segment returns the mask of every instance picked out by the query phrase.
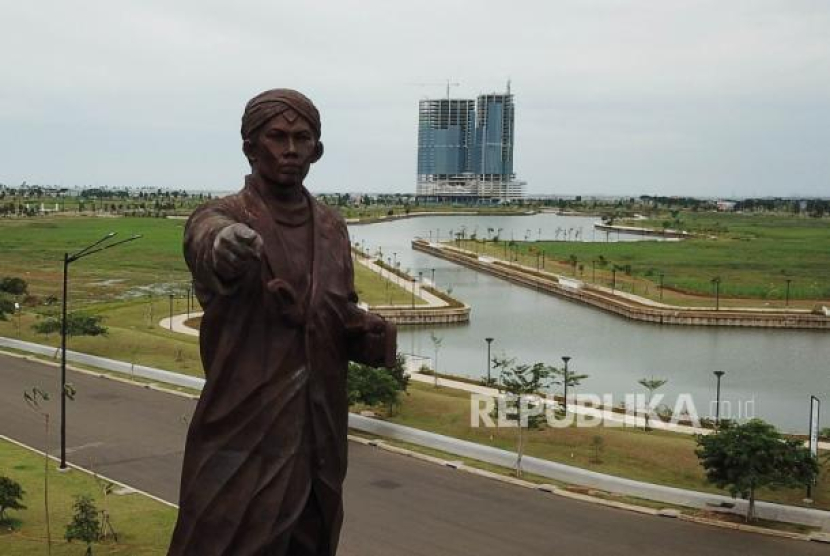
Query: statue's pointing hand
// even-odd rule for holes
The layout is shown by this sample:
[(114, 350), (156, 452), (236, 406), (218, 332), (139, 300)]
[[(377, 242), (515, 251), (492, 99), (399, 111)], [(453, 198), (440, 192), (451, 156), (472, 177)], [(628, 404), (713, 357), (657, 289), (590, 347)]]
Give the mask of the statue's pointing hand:
[(215, 270), (218, 275), (223, 281), (231, 282), (242, 276), (253, 263), (259, 261), (263, 247), (263, 241), (260, 235), (254, 230), (242, 223), (236, 223), (222, 229), (216, 236), (213, 246), (213, 254)]

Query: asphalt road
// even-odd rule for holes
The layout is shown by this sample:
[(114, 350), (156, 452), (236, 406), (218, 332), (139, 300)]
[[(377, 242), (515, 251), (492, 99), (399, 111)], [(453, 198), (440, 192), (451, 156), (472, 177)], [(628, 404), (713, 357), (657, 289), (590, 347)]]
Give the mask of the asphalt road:
[[(353, 443), (350, 447), (350, 467), (346, 485), (346, 519), (342, 536), (340, 556), (435, 556), (452, 555), (501, 556), (566, 554), (570, 556), (591, 555), (661, 556), (702, 555), (830, 555), (828, 547), (814, 543), (775, 538), (626, 512), (528, 490)], [(93, 466), (98, 472), (176, 503), (187, 419), (196, 403), (186, 398), (70, 371), (70, 380), (77, 389), (76, 399), (68, 403), (68, 460), (83, 466)], [(56, 367), (0, 354), (0, 433), (36, 447), (43, 446), (43, 422), (25, 405), (22, 392), (36, 385), (54, 394), (48, 405), (55, 423), (51, 446), (57, 447), (59, 372)]]

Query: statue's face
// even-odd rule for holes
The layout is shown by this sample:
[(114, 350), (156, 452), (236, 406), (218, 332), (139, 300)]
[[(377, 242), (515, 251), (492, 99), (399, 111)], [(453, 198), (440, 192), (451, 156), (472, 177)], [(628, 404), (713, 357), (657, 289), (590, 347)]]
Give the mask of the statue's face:
[(311, 164), (319, 159), (322, 152), (311, 126), (303, 117), (293, 110), (287, 110), (268, 121), (256, 134), (255, 139), (245, 142), (244, 150), (250, 161), (255, 174), (279, 187), (289, 188), (300, 186), (308, 172)]

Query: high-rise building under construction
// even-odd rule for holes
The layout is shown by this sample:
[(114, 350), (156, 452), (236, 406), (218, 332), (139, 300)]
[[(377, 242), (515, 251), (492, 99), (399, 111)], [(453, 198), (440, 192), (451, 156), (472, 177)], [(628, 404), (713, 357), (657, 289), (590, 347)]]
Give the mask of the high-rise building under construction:
[(515, 107), (509, 85), (506, 93), (481, 94), (475, 102), (471, 99), (423, 99), (419, 104), (418, 161), (417, 195), (427, 200), (487, 201), (492, 202), (523, 198), (525, 182), (516, 181), (513, 166), (514, 126)]

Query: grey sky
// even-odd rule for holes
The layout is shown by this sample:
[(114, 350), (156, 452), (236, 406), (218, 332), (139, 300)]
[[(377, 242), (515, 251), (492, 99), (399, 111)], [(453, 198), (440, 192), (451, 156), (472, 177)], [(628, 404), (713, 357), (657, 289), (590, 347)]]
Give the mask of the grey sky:
[(263, 89), (286, 85), (306, 92), (321, 108), (326, 153), (307, 180), (313, 191), (414, 191), (418, 98), (445, 95), (441, 81), (450, 78), (461, 83), (451, 94), (467, 97), (504, 88), (511, 77), (517, 105), (515, 167), (531, 193), (706, 195), (830, 195), (830, 3), (823, 0), (692, 0), (406, 1), (225, 2), (215, 1), (0, 1), (0, 182), (15, 185), (24, 180), (39, 183), (237, 189), (248, 166), (240, 151), (239, 120), (245, 101)]

